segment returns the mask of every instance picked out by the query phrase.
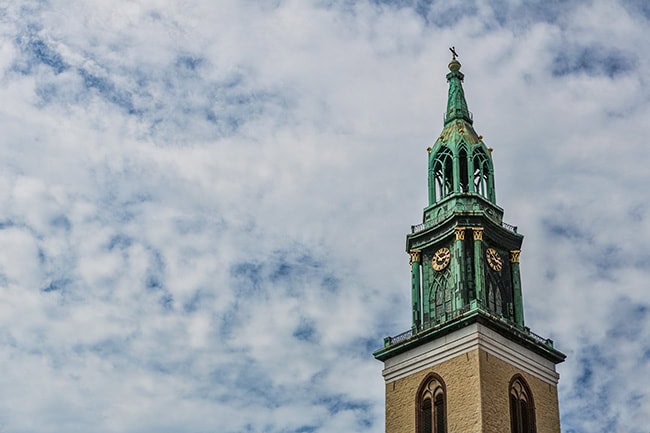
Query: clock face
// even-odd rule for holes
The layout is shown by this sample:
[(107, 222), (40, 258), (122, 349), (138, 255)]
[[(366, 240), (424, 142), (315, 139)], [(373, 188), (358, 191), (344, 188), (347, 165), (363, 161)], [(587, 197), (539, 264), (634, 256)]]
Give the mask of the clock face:
[(488, 248), (486, 251), (486, 258), (489, 266), (495, 271), (500, 272), (503, 267), (503, 260), (496, 250), (492, 248)]
[(441, 271), (447, 267), (450, 261), (451, 254), (449, 248), (443, 247), (436, 251), (433, 257), (432, 262), (432, 268), (436, 271)]

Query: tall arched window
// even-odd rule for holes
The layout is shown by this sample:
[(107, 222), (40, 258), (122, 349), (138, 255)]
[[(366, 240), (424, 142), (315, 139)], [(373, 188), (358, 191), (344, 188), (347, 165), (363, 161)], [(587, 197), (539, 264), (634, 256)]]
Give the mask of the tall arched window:
[(459, 152), (459, 168), (460, 172), (459, 175), (460, 187), (459, 185), (460, 192), (470, 192), (469, 183), (468, 153), (463, 145)]
[(431, 279), (425, 299), (429, 302), (423, 304), (423, 318), (425, 323), (439, 323), (445, 315), (451, 314), (452, 308), (452, 295), (453, 279), (449, 267), (443, 271), (436, 272), (430, 277)]
[(474, 172), (473, 179), (475, 192), (481, 195), (490, 201), (494, 200), (493, 194), (492, 173), (492, 169), (489, 158), (481, 148), (475, 150), (473, 157), (473, 164)]
[(532, 394), (527, 384), (521, 375), (515, 375), (511, 381), (509, 389), (511, 428), (511, 433), (536, 433), (534, 406), (533, 401)]
[(428, 375), (422, 383), (418, 392), (416, 406), (416, 429), (417, 433), (446, 433), (446, 403), (445, 386), (443, 380), (437, 375), (432, 373)]
[(434, 202), (440, 201), (440, 200), (453, 192), (453, 159), (451, 151), (449, 149), (443, 148), (434, 157), (431, 167), (434, 191)]
[(449, 314), (451, 311), (451, 288), (446, 274), (437, 275), (434, 281), (434, 287), (435, 291), (434, 296), (436, 308), (436, 318), (440, 318), (444, 314)]

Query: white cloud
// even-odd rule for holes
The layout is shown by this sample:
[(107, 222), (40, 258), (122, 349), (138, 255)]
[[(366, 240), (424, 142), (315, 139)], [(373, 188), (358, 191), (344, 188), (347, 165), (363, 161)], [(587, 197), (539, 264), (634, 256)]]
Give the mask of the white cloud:
[(325, 2), (61, 1), (21, 1), (4, 6), (0, 32), (0, 126), (3, 132), (0, 162), (0, 363), (9, 374), (0, 377), (0, 430), (20, 432), (337, 431), (379, 432), (383, 430), (383, 387), (379, 363), (369, 356), (385, 336), (409, 328), (409, 274), (403, 236), (419, 219), (426, 196), (426, 149), (440, 132), (446, 100), (447, 46), (457, 46), (466, 76), (465, 89), (477, 130), (494, 149), (498, 202), (526, 237), (521, 262), (528, 326), (552, 339), (570, 358), (560, 366), (562, 427), (566, 432), (638, 431), (650, 422), (647, 388), (649, 307), (646, 299), (650, 236), (646, 200), (648, 150), (643, 135), (648, 116), (647, 18), (642, 4), (603, 2), (563, 5), (475, 2)]

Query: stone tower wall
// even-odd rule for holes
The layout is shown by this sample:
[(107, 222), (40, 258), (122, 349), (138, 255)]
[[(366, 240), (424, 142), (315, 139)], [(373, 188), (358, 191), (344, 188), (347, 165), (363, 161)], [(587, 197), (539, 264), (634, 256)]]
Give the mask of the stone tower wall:
[(484, 426), (483, 433), (505, 433), (510, 431), (509, 402), (509, 384), (513, 376), (518, 373), (525, 379), (531, 390), (535, 409), (537, 433), (560, 433), (560, 424), (557, 387), (538, 378), (485, 351), (480, 350), (481, 406), (482, 417)]
[(438, 374), (446, 384), (448, 432), (480, 433), (480, 415), (481, 408), (479, 396), (480, 392), (479, 367), (479, 350), (465, 353), (399, 380), (386, 384), (386, 433), (415, 433), (416, 405), (416, 396), (419, 386), (427, 375), (432, 372)]
[(445, 382), (446, 395), (447, 433), (510, 433), (509, 384), (517, 373), (524, 378), (530, 389), (534, 403), (537, 433), (560, 433), (560, 425), (557, 388), (558, 377), (553, 363), (481, 325), (474, 324), (438, 339), (420, 345), (411, 350), (386, 359), (384, 373), (386, 381), (386, 433), (416, 433), (416, 403), (418, 390), (428, 374), (435, 373)]

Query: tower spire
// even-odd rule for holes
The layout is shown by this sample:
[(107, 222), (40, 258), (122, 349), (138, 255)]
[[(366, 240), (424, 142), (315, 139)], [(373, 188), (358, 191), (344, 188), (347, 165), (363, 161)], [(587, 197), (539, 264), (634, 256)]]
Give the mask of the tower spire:
[(450, 71), (446, 76), (449, 86), (447, 109), (445, 116), (445, 125), (456, 119), (463, 119), (471, 124), (473, 122), (471, 114), (468, 109), (462, 85), (464, 74), (460, 72), (461, 64), (457, 59), (458, 55), (456, 52), (455, 47), (451, 47), (452, 59), (448, 65)]
[(558, 375), (554, 365), (564, 361), (565, 355), (554, 348), (552, 340), (540, 337), (525, 327), (519, 258), (523, 239), (517, 228), (503, 222), (503, 210), (496, 203), (492, 151), (474, 129), (462, 87), (463, 76), (455, 47), (450, 47), (452, 56), (447, 77), (449, 94), (444, 127), (432, 146), (428, 148), (429, 204), (424, 208), (422, 223), (414, 226), (406, 237), (406, 250), (409, 255), (412, 326), (410, 330), (384, 340), (384, 347), (374, 352), (375, 358), (384, 362), (383, 375), (386, 381), (386, 433), (454, 433), (458, 432), (511, 433), (561, 433), (557, 393)]

